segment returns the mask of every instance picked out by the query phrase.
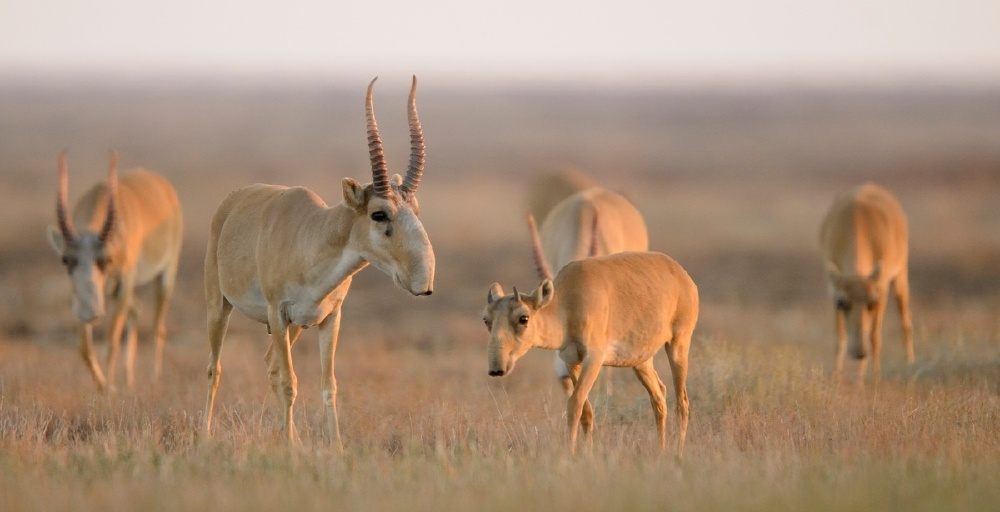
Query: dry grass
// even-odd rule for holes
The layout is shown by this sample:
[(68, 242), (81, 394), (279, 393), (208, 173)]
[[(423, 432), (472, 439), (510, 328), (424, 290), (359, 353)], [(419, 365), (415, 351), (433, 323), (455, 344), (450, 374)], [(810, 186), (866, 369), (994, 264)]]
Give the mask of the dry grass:
[[(765, 510), (983, 510), (1000, 504), (1000, 280), (1000, 218), (994, 202), (1000, 187), (1000, 147), (982, 142), (1000, 131), (994, 101), (933, 98), (929, 105), (858, 98), (608, 98), (579, 112), (571, 108), (584, 100), (500, 96), (474, 110), (480, 99), (431, 97), (425, 114), (433, 161), (422, 200), (426, 224), (437, 249), (439, 279), (434, 297), (415, 300), (398, 291), (374, 270), (362, 273), (349, 296), (337, 364), (345, 454), (332, 452), (323, 441), (315, 335), (308, 330), (295, 351), (301, 386), (297, 411), (304, 447), (288, 450), (273, 432), (279, 422), (263, 371), (264, 329), (236, 315), (226, 344), (217, 436), (200, 442), (196, 435), (207, 380), (200, 270), (208, 215), (226, 191), (251, 179), (307, 184), (336, 201), (340, 186), (328, 177), (362, 173), (324, 169), (325, 155), (340, 169), (364, 169), (363, 139), (338, 100), (312, 112), (313, 96), (94, 96), (0, 93), (0, 164), (0, 215), (20, 220), (0, 234), (0, 329), (0, 510), (268, 510), (373, 509)], [(550, 373), (551, 353), (532, 353), (503, 381), (486, 378), (485, 334), (477, 318), (491, 280), (528, 285), (532, 279), (518, 198), (525, 181), (501, 179), (498, 170), (525, 177), (528, 159), (579, 153), (588, 155), (599, 178), (629, 192), (649, 219), (653, 244), (686, 264), (702, 290), (703, 315), (693, 343), (689, 386), (692, 414), (685, 460), (656, 451), (652, 415), (644, 392), (628, 370), (607, 370), (594, 398), (599, 427), (592, 452), (569, 458), (564, 450), (564, 400)], [(126, 158), (161, 169), (176, 181), (187, 210), (189, 235), (174, 307), (165, 381), (155, 387), (141, 370), (138, 390), (106, 398), (95, 395), (74, 347), (65, 278), (41, 236), (51, 208), (51, 159), (60, 145), (105, 147), (120, 136)], [(862, 389), (831, 386), (832, 326), (815, 248), (815, 227), (832, 193), (868, 175), (898, 191), (912, 221), (917, 365), (903, 366), (896, 318), (888, 321), (883, 384)], [(78, 184), (101, 175), (97, 150), (80, 157)], [(387, 142), (404, 148), (399, 113), (386, 106)], [(111, 121), (100, 119), (101, 105), (127, 104)], [(602, 125), (620, 130), (606, 147), (596, 143)], [(332, 133), (350, 137), (332, 150), (319, 144)], [(138, 358), (143, 371), (151, 367), (147, 345)], [(136, 128), (141, 119), (158, 119), (146, 133)], [(68, 128), (52, 130), (47, 119), (67, 120)], [(454, 120), (459, 112), (471, 112), (467, 127)], [(518, 133), (515, 122), (536, 127), (532, 133)], [(853, 118), (863, 135), (847, 130)], [(524, 101), (545, 107), (512, 108)], [(933, 126), (949, 128), (935, 139)]]

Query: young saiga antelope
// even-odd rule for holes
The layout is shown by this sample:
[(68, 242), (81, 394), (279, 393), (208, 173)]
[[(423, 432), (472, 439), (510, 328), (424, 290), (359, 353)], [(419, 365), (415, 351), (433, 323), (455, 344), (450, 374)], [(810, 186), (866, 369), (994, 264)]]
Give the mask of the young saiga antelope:
[(210, 435), (215, 398), (221, 376), (220, 355), (229, 317), (234, 307), (246, 316), (267, 325), (272, 340), (266, 356), (272, 388), (284, 410), (283, 430), (289, 441), (298, 440), (292, 414), (298, 386), (292, 363), (292, 348), (302, 329), (318, 325), (327, 435), (341, 447), (336, 405), (335, 356), (343, 303), (354, 274), (371, 264), (391, 277), (398, 286), (419, 297), (432, 294), (435, 260), (432, 246), (418, 216), (419, 210), (416, 193), (424, 171), (425, 149), (423, 134), (415, 104), (416, 80), (414, 76), (408, 104), (411, 154), (406, 176), (390, 179), (373, 107), (372, 90), (375, 80), (367, 87), (366, 110), (372, 183), (364, 186), (349, 177), (343, 180), (343, 203), (330, 207), (317, 195), (306, 188), (256, 184), (234, 191), (223, 201), (213, 219), (205, 266), (205, 278), (211, 358), (208, 368), (209, 385), (203, 428), (204, 435)]
[[(512, 371), (517, 360), (532, 348), (555, 350), (570, 369), (575, 388), (568, 399), (567, 412), (570, 451), (575, 452), (578, 430), (581, 425), (589, 443), (593, 432), (593, 412), (587, 397), (603, 366), (632, 367), (649, 394), (656, 420), (660, 447), (666, 447), (666, 389), (653, 366), (653, 356), (660, 347), (665, 347), (670, 362), (677, 402), (678, 425), (677, 456), (682, 454), (687, 429), (689, 409), (686, 387), (689, 347), (698, 316), (698, 294), (696, 285), (682, 267), (670, 257), (658, 252), (627, 252), (569, 262), (552, 281), (547, 274), (534, 292), (522, 294), (516, 288), (508, 296), (497, 282), (489, 289), (483, 318), (490, 335), (488, 351), (489, 376), (504, 376)], [(546, 268), (537, 239), (533, 236), (535, 261), (542, 274)]]
[[(570, 262), (588, 257), (605, 255), (629, 251), (648, 251), (648, 236), (645, 222), (641, 214), (628, 200), (616, 193), (600, 187), (594, 187), (573, 194), (557, 204), (548, 214), (541, 226), (540, 241), (545, 260), (557, 271)], [(573, 385), (569, 370), (557, 353), (554, 359), (555, 371), (567, 396), (573, 392)]]
[[(72, 309), (80, 324), (81, 354), (100, 390), (113, 390), (121, 338), (127, 330), (125, 366), (127, 386), (133, 387), (137, 336), (134, 291), (137, 286), (153, 281), (156, 287), (154, 380), (161, 375), (166, 328), (166, 316), (175, 281), (183, 231), (181, 209), (175, 190), (165, 178), (147, 170), (137, 170), (127, 174), (119, 181), (117, 177), (118, 154), (112, 152), (107, 183), (92, 186), (76, 204), (71, 219), (68, 214), (68, 162), (64, 151), (60, 156), (56, 214), (58, 225), (48, 230), (50, 244), (62, 259), (73, 285)], [(113, 305), (108, 329), (107, 376), (102, 370), (93, 351), (92, 324), (105, 314), (105, 294), (110, 294)]]
[(891, 284), (902, 320), (903, 338), (907, 361), (911, 363), (915, 360), (912, 335), (912, 322), (909, 303), (908, 264), (908, 234), (906, 217), (898, 201), (888, 190), (873, 184), (865, 184), (837, 198), (823, 221), (820, 234), (821, 247), (828, 271), (829, 287), (834, 300), (837, 336), (837, 345), (834, 378), (839, 379), (842, 372), (849, 338), (853, 356), (859, 360), (858, 379), (863, 384), (869, 347), (872, 353), (874, 378), (878, 380), (880, 373), (881, 330)]

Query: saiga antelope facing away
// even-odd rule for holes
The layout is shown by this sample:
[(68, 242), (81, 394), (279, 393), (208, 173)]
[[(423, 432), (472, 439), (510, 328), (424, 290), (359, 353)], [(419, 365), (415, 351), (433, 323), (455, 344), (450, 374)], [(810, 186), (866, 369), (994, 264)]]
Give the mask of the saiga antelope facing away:
[(599, 185), (594, 180), (582, 172), (573, 167), (567, 167), (558, 171), (544, 173), (539, 176), (531, 183), (527, 197), (528, 208), (534, 217), (540, 222), (544, 222), (549, 212), (561, 201), (574, 194)]
[[(59, 157), (59, 173), (56, 212), (58, 227), (50, 227), (48, 233), (50, 242), (69, 273), (73, 289), (72, 309), (80, 324), (81, 354), (100, 390), (113, 390), (121, 339), (127, 327), (125, 367), (127, 385), (133, 388), (137, 333), (134, 294), (135, 287), (152, 281), (156, 286), (154, 380), (161, 375), (168, 305), (174, 288), (183, 230), (181, 209), (175, 190), (167, 180), (151, 171), (139, 169), (127, 174), (119, 181), (117, 177), (118, 155), (112, 152), (107, 183), (92, 186), (77, 203), (70, 220), (68, 213), (68, 162), (64, 151)], [(107, 377), (103, 372), (93, 351), (92, 324), (104, 314), (106, 292), (111, 296), (113, 304), (108, 330)]]
[[(517, 360), (533, 347), (555, 350), (570, 369), (575, 388), (567, 401), (567, 415), (570, 449), (575, 452), (578, 430), (581, 423), (588, 441), (592, 440), (593, 414), (586, 400), (602, 366), (632, 367), (649, 394), (655, 416), (661, 449), (666, 447), (666, 389), (653, 366), (653, 356), (660, 347), (665, 347), (670, 363), (677, 400), (678, 425), (677, 456), (682, 454), (687, 429), (689, 409), (686, 387), (690, 341), (697, 321), (699, 305), (697, 287), (685, 270), (673, 258), (657, 252), (628, 252), (570, 262), (560, 270), (554, 282), (547, 276), (531, 294), (520, 294), (516, 288), (507, 296), (497, 282), (489, 290), (483, 318), (490, 335), (488, 354), (489, 376), (504, 376), (512, 371)], [(536, 263), (541, 270), (545, 268), (537, 242), (534, 248)]]
[(911, 313), (909, 303), (908, 264), (908, 232), (905, 214), (896, 198), (887, 190), (874, 184), (868, 183), (837, 197), (823, 221), (820, 234), (821, 247), (828, 271), (829, 286), (835, 306), (837, 345), (834, 375), (839, 380), (843, 367), (849, 338), (854, 357), (859, 360), (858, 380), (863, 383), (869, 349), (872, 353), (874, 378), (878, 380), (880, 373), (881, 329), (891, 284), (895, 295), (902, 321), (903, 341), (908, 363), (914, 362)]
[(297, 440), (292, 408), (297, 394), (297, 379), (293, 368), (291, 350), (302, 329), (318, 324), (327, 434), (341, 447), (336, 405), (335, 356), (341, 317), (341, 307), (354, 275), (370, 263), (393, 279), (398, 286), (418, 296), (432, 294), (435, 259), (431, 244), (418, 216), (419, 210), (416, 194), (424, 170), (425, 150), (423, 134), (415, 104), (416, 80), (414, 76), (408, 102), (411, 154), (406, 176), (390, 179), (373, 108), (372, 91), (375, 79), (369, 84), (366, 97), (367, 132), (373, 183), (363, 186), (350, 177), (343, 180), (343, 203), (330, 207), (317, 195), (306, 188), (256, 184), (234, 191), (223, 201), (213, 219), (205, 266), (205, 278), (211, 358), (208, 368), (209, 386), (203, 427), (204, 435), (210, 435), (215, 398), (221, 376), (220, 353), (232, 307), (250, 318), (267, 325), (271, 341), (266, 358), (273, 390), (284, 409), (284, 431), (289, 441)]
[[(629, 251), (648, 251), (648, 237), (646, 225), (640, 212), (625, 197), (600, 187), (594, 187), (573, 194), (557, 204), (547, 215), (541, 227), (541, 245), (545, 260), (557, 271), (570, 262), (588, 257), (605, 255)], [(573, 386), (568, 367), (557, 354), (554, 360), (555, 371), (567, 395), (572, 394)]]

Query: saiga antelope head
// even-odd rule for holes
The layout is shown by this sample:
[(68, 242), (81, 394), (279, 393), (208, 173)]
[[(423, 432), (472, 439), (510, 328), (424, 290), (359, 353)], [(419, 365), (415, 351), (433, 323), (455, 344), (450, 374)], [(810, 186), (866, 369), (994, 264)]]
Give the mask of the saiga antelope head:
[(879, 280), (881, 272), (881, 264), (877, 262), (869, 275), (847, 275), (840, 273), (838, 269), (832, 266), (828, 269), (834, 297), (836, 309), (843, 313), (850, 343), (856, 358), (861, 359), (865, 358), (871, 341), (872, 332), (874, 328), (873, 321), (875, 310), (878, 306), (880, 298)]
[(68, 165), (65, 150), (59, 155), (58, 189), (56, 207), (57, 226), (50, 226), (48, 230), (49, 242), (61, 259), (70, 277), (73, 291), (72, 308), (75, 315), (81, 322), (89, 323), (104, 315), (105, 282), (116, 256), (109, 240), (116, 226), (116, 208), (118, 155), (113, 151), (111, 155), (105, 195), (106, 205), (104, 217), (99, 229), (95, 230), (88, 226), (81, 226), (79, 230), (75, 228), (68, 212)]
[(343, 179), (344, 202), (357, 212), (351, 231), (351, 237), (358, 242), (361, 257), (392, 278), (397, 285), (415, 295), (430, 295), (433, 290), (435, 258), (432, 246), (419, 217), (419, 205), (416, 195), (425, 167), (425, 147), (423, 133), (416, 107), (416, 77), (413, 78), (408, 104), (408, 114), (411, 154), (405, 177), (395, 175), (390, 179), (373, 107), (373, 87), (377, 76), (367, 88), (366, 110), (369, 152), (372, 170), (372, 184), (365, 186), (350, 178)]

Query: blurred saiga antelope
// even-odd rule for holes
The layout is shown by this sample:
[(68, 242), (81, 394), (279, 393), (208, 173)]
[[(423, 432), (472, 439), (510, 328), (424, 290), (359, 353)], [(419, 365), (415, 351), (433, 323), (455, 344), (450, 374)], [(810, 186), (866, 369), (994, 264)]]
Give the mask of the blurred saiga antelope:
[(820, 234), (821, 247), (826, 264), (830, 291), (834, 302), (837, 337), (837, 345), (834, 375), (838, 380), (842, 372), (849, 339), (853, 356), (859, 360), (858, 373), (859, 382), (863, 382), (869, 349), (872, 355), (874, 379), (878, 380), (880, 373), (881, 331), (891, 284), (902, 320), (903, 340), (907, 361), (911, 364), (915, 360), (912, 335), (912, 322), (909, 301), (908, 262), (908, 231), (905, 213), (896, 198), (887, 190), (874, 184), (868, 183), (837, 197), (823, 221)]
[(581, 424), (588, 441), (592, 441), (593, 413), (587, 398), (602, 366), (632, 367), (648, 393), (654, 412), (661, 449), (666, 447), (666, 389), (653, 366), (653, 356), (660, 347), (665, 347), (670, 363), (677, 400), (678, 425), (677, 456), (682, 454), (688, 424), (689, 406), (686, 388), (690, 342), (697, 321), (699, 305), (697, 287), (685, 270), (673, 258), (657, 252), (628, 252), (573, 261), (563, 267), (553, 281), (547, 273), (537, 235), (533, 235), (534, 257), (543, 279), (531, 294), (521, 294), (516, 288), (507, 296), (499, 283), (493, 283), (488, 292), (483, 318), (490, 335), (488, 355), (489, 376), (504, 376), (512, 371), (517, 360), (533, 347), (556, 350), (569, 369), (575, 387), (566, 404), (570, 449), (575, 452), (578, 430)]
[(272, 388), (284, 412), (283, 430), (289, 441), (298, 440), (292, 414), (298, 386), (290, 352), (302, 329), (318, 325), (327, 434), (339, 447), (341, 443), (337, 412), (334, 364), (343, 303), (354, 274), (371, 264), (392, 278), (396, 285), (418, 296), (432, 294), (435, 260), (432, 246), (418, 216), (419, 207), (416, 195), (425, 167), (425, 144), (415, 102), (416, 80), (414, 76), (408, 102), (411, 154), (405, 177), (390, 177), (373, 108), (372, 91), (375, 79), (369, 84), (366, 97), (366, 112), (372, 183), (364, 186), (349, 177), (343, 179), (343, 203), (330, 207), (316, 194), (306, 188), (256, 184), (234, 191), (223, 201), (213, 219), (205, 264), (205, 278), (211, 358), (208, 368), (209, 385), (203, 428), (206, 437), (211, 433), (213, 408), (221, 376), (221, 348), (233, 307), (251, 319), (267, 324), (271, 342), (266, 356)]
[[(153, 376), (157, 380), (161, 373), (166, 331), (166, 314), (175, 283), (183, 230), (181, 209), (175, 190), (167, 180), (151, 171), (140, 169), (127, 174), (119, 181), (117, 175), (118, 157), (116, 153), (111, 154), (107, 183), (92, 186), (74, 207), (71, 221), (68, 211), (68, 165), (65, 151), (59, 155), (58, 191), (56, 205), (57, 226), (48, 229), (50, 244), (61, 257), (72, 282), (72, 309), (80, 324), (81, 354), (100, 390), (113, 390), (122, 334), (127, 332), (125, 365), (127, 386), (134, 386), (134, 366), (137, 344), (137, 326), (134, 299), (135, 287), (152, 281), (156, 285), (156, 303), (154, 325), (155, 352)], [(113, 305), (107, 332), (108, 342), (106, 377), (95, 355), (92, 340), (92, 324), (105, 313), (105, 295), (110, 295)]]
[[(569, 262), (589, 257), (605, 255), (628, 251), (648, 251), (648, 237), (646, 225), (641, 214), (627, 199), (616, 193), (600, 187), (593, 187), (573, 194), (560, 202), (547, 214), (541, 227), (540, 242), (544, 259), (557, 272)], [(555, 371), (567, 395), (572, 394), (573, 386), (569, 370), (557, 353), (554, 359)], [(535, 233), (534, 219), (530, 218), (533, 233)]]

